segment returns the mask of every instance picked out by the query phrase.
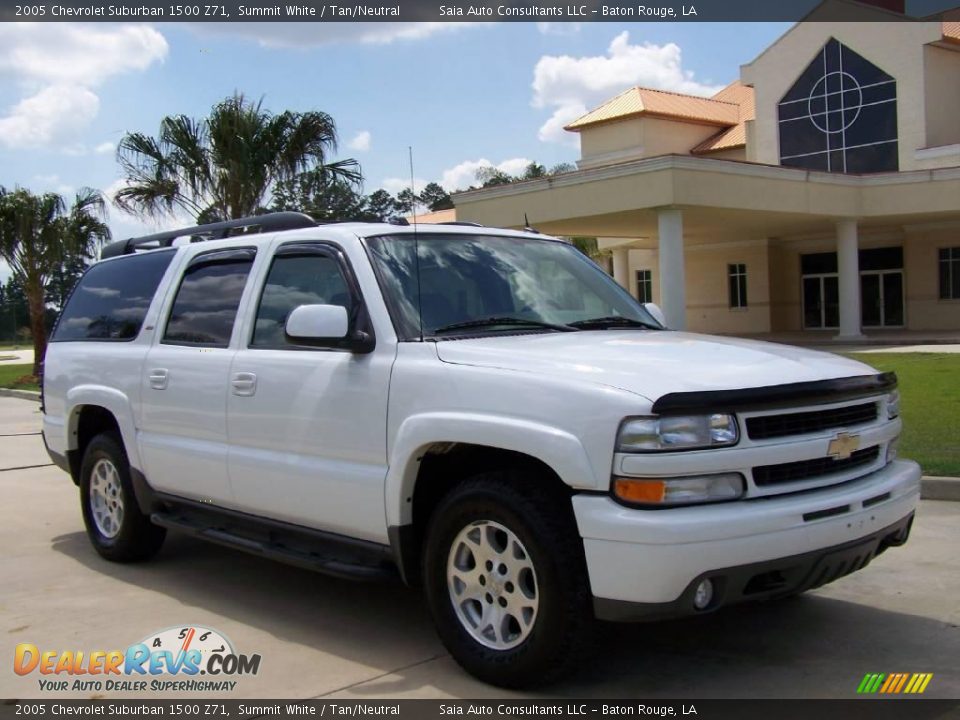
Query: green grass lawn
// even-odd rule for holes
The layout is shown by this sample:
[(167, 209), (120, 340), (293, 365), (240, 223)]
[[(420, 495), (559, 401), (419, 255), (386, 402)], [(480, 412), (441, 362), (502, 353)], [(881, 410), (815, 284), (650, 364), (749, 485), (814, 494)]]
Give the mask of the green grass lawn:
[(0, 387), (30, 390), (39, 390), (39, 386), (34, 382), (17, 383), (22, 378), (31, 376), (33, 368), (32, 363), (18, 364), (9, 364), (0, 362)]
[(901, 395), (901, 409), (904, 428), (899, 449), (900, 456), (918, 461), (927, 475), (960, 476), (960, 354), (932, 353), (853, 353), (849, 356), (884, 371), (896, 371)]

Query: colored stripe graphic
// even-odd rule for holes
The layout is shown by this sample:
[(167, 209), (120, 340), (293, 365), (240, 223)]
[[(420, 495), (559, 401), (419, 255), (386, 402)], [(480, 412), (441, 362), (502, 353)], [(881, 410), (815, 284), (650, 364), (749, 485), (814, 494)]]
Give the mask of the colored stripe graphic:
[(889, 674), (879, 673), (866, 673), (857, 688), (857, 694), (923, 694), (932, 679), (933, 673), (893, 673)]

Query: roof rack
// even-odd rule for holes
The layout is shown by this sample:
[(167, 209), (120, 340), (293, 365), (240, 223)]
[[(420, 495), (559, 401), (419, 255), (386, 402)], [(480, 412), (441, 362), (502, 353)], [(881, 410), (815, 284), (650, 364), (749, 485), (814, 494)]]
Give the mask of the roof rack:
[(477, 227), (477, 228), (484, 227), (482, 224), (474, 222), (464, 221), (446, 221), (448, 222), (435, 223), (438, 225), (456, 226)]
[(318, 223), (309, 216), (303, 213), (287, 211), (243, 218), (221, 222), (195, 226), (117, 241), (104, 246), (101, 252), (101, 259), (131, 254), (139, 250), (149, 250), (172, 246), (175, 240), (182, 237), (188, 237), (190, 242), (195, 242), (219, 239), (240, 235), (316, 227)]

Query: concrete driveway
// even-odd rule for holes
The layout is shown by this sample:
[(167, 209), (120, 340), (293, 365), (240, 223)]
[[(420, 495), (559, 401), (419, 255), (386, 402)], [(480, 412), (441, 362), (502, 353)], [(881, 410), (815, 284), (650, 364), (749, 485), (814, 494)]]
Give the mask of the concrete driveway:
[[(34, 402), (0, 397), (0, 637), (0, 697), (146, 697), (128, 692), (40, 692), (37, 673), (23, 677), (13, 674), (11, 662), (17, 643), (34, 643), (42, 650), (120, 650), (165, 627), (202, 625), (220, 630), (241, 653), (262, 655), (261, 673), (241, 679), (229, 697), (299, 698), (508, 697), (512, 694), (478, 683), (459, 670), (436, 639), (420, 593), (398, 585), (366, 585), (337, 580), (173, 535), (155, 561), (140, 565), (116, 565), (100, 560), (86, 541), (74, 487), (66, 475), (48, 464), (39, 435), (39, 416)], [(879, 557), (869, 568), (823, 589), (789, 601), (741, 607), (691, 621), (603, 628), (598, 636), (599, 652), (571, 681), (540, 691), (540, 695), (580, 698), (852, 697), (866, 672), (933, 672), (925, 697), (960, 698), (960, 503), (923, 501), (909, 545)]]

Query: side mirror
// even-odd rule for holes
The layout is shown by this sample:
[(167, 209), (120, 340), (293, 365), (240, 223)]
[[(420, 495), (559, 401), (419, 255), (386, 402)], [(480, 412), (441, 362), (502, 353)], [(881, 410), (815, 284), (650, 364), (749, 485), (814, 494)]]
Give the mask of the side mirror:
[(297, 341), (333, 341), (345, 339), (349, 332), (349, 321), (346, 308), (336, 305), (309, 304), (297, 306), (289, 315), (285, 324), (285, 333), (289, 339)]
[(663, 326), (666, 327), (666, 320), (662, 309), (655, 303), (644, 303), (643, 307), (655, 320)]

